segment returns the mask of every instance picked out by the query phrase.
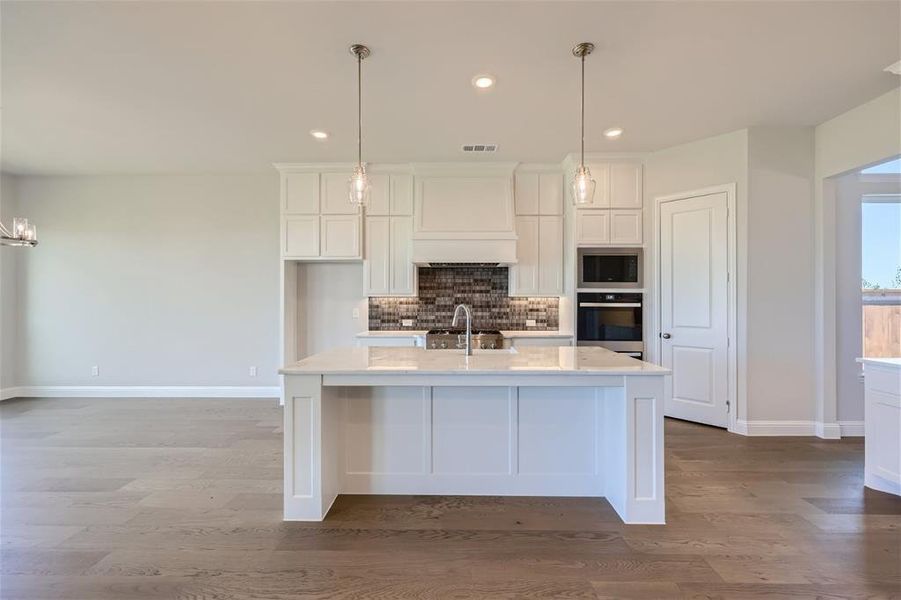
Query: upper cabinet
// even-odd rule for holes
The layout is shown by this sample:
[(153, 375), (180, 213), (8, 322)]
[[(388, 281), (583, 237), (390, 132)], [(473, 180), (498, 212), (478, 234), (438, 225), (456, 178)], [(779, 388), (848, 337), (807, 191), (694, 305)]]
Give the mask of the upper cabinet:
[(642, 164), (635, 162), (611, 162), (607, 163), (589, 163), (588, 166), (596, 183), (595, 194), (592, 202), (578, 208), (582, 209), (605, 208), (641, 208), (643, 204), (642, 193)]
[(643, 179), (641, 163), (629, 161), (612, 161), (604, 163), (592, 163), (588, 165), (596, 182), (596, 190), (592, 203), (576, 208), (575, 240), (578, 245), (639, 245), (643, 244), (642, 221), (643, 193), (642, 183)]
[(609, 208), (641, 209), (643, 204), (642, 191), (642, 164), (630, 163), (610, 163), (608, 174)]
[[(282, 258), (300, 260), (358, 260), (362, 258), (361, 237), (361, 220), (358, 210), (348, 201), (347, 182), (350, 176), (350, 171), (318, 171), (309, 167), (299, 168), (281, 168), (281, 231), (280, 250)], [(373, 187), (373, 194), (381, 193), (377, 181)], [(387, 178), (382, 192), (387, 196)]]
[(412, 257), (413, 229), (413, 179), (411, 174), (379, 174), (381, 185), (385, 191), (376, 203), (376, 196), (372, 196), (366, 219), (364, 269), (364, 293), (369, 296), (416, 296), (416, 269)]
[(320, 173), (289, 173), (282, 176), (281, 203), (281, 213), (287, 215), (310, 215), (319, 213), (320, 189)]
[(515, 203), (515, 212), (517, 216), (544, 215), (563, 215), (563, 177), (561, 173), (555, 172), (539, 172), (517, 171), (515, 175), (514, 191)]

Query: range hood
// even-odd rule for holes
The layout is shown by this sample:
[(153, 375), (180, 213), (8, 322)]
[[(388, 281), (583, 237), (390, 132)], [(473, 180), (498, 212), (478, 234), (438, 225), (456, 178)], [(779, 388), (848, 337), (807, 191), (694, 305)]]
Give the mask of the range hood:
[(508, 265), (516, 263), (516, 239), (512, 183), (515, 164), (433, 166), (416, 169), (415, 213), (412, 260), (419, 265), (431, 265), (444, 263)]

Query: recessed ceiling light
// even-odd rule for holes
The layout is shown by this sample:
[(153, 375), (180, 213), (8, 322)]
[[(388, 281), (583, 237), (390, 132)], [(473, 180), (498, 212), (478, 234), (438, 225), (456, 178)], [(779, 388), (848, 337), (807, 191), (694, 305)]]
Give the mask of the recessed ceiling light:
[(495, 78), (490, 75), (478, 75), (473, 78), (472, 83), (476, 88), (482, 89), (486, 89), (492, 87), (495, 83)]
[(327, 132), (320, 130), (311, 130), (310, 132), (311, 136), (318, 140), (325, 140), (330, 136)]
[(623, 128), (619, 127), (608, 128), (608, 129), (604, 131), (604, 135), (608, 138), (613, 139), (619, 138), (624, 132)]

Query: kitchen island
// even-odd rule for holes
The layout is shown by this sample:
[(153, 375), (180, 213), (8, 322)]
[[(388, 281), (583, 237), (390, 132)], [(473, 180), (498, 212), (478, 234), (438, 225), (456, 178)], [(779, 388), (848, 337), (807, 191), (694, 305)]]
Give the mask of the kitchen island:
[(421, 348), (356, 347), (336, 349), (317, 354), (283, 368), (284, 432), (284, 520), (323, 520), (338, 494), (516, 495), (606, 497), (625, 523), (664, 523), (663, 414), (664, 396), (669, 388), (669, 370), (597, 347), (545, 347), (476, 351), (471, 357), (458, 350), (429, 350)]

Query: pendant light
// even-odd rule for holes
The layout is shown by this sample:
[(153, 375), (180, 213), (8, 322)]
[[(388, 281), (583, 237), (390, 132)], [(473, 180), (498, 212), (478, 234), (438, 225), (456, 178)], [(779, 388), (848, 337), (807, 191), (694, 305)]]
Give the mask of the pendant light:
[(12, 230), (7, 229), (0, 221), (0, 245), (27, 247), (33, 247), (37, 245), (36, 227), (25, 218), (16, 217), (13, 220)]
[(362, 100), (361, 67), (362, 60), (370, 56), (370, 49), (364, 45), (354, 44), (349, 49), (351, 54), (356, 57), (357, 63), (358, 95), (358, 160), (348, 184), (349, 201), (357, 207), (364, 208), (368, 205), (371, 186), (362, 158)]
[(594, 45), (589, 42), (583, 42), (576, 45), (571, 52), (580, 59), (581, 67), (580, 125), (581, 132), (580, 163), (574, 174), (572, 184), (572, 197), (575, 205), (586, 205), (592, 202), (595, 190), (596, 182), (592, 179), (590, 171), (584, 161), (585, 136), (584, 131), (585, 61), (585, 57), (594, 50)]

